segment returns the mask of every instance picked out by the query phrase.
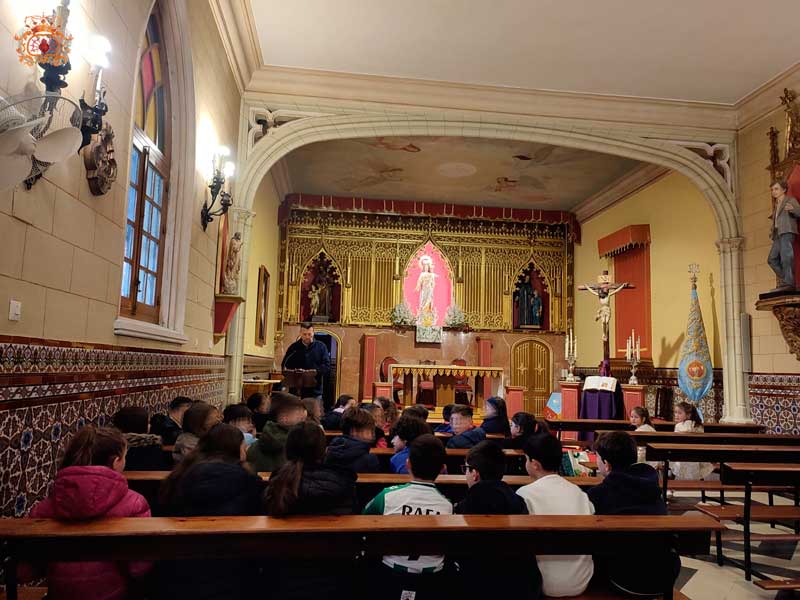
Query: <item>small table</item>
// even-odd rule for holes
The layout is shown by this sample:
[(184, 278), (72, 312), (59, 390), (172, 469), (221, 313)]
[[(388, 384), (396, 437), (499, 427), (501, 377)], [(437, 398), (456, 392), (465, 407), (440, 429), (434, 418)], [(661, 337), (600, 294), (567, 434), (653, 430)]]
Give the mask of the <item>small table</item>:
[(252, 380), (244, 380), (242, 383), (242, 401), (246, 402), (247, 398), (254, 393), (259, 392), (268, 396), (271, 393), (273, 385), (282, 381), (279, 379), (254, 379)]
[(435, 400), (437, 407), (455, 403), (455, 384), (456, 378), (475, 377), (475, 405), (480, 404), (483, 399), (483, 385), (478, 385), (486, 376), (496, 378), (503, 376), (503, 367), (490, 367), (450, 365), (401, 364), (397, 363), (389, 366), (388, 381), (394, 381), (396, 371), (403, 375), (404, 394), (403, 398), (406, 405), (413, 404), (413, 380), (415, 376), (433, 377), (435, 392)]

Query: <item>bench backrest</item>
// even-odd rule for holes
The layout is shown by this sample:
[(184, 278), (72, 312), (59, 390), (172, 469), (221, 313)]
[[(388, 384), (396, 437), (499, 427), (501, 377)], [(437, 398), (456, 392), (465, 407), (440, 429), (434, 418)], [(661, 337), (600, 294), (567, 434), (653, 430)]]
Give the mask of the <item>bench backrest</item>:
[[(733, 445), (796, 446), (800, 446), (800, 436), (744, 433), (692, 433), (670, 432), (642, 432), (630, 431), (630, 435), (634, 438), (638, 446), (645, 446), (650, 443), (689, 444), (699, 444), (708, 445), (712, 444)], [(607, 431), (598, 430), (598, 435)]]
[(648, 461), (657, 461), (670, 460), (700, 462), (753, 462), (758, 463), (781, 462), (800, 462), (800, 446), (752, 446), (701, 444), (691, 445), (650, 443), (646, 447), (646, 457)]
[(767, 463), (763, 464), (743, 463), (722, 463), (720, 477), (722, 484), (741, 485), (748, 483), (755, 485), (775, 485), (800, 486), (800, 464), (794, 463)]
[(704, 555), (710, 548), (710, 532), (720, 530), (722, 525), (709, 517), (700, 514), (675, 516), (576, 516), (572, 515), (510, 516), (369, 516), (272, 518), (266, 517), (123, 518), (71, 523), (42, 519), (0, 519), (0, 536), (13, 560), (61, 561), (114, 560), (149, 560), (193, 558), (328, 557), (380, 556), (386, 554), (444, 554), (455, 557), (474, 555), (477, 548), (485, 555), (500, 557), (540, 554), (590, 554), (615, 555), (648, 542), (668, 544), (676, 534), (681, 552)]

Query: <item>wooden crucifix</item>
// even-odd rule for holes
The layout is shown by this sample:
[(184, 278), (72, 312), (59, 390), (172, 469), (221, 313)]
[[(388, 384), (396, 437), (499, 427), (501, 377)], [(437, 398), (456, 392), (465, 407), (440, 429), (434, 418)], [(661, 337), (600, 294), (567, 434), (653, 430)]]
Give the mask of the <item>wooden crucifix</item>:
[(611, 297), (620, 291), (626, 288), (631, 288), (635, 287), (626, 282), (622, 283), (612, 283), (607, 270), (598, 276), (598, 284), (593, 284), (581, 285), (577, 288), (582, 291), (587, 291), (598, 297), (600, 304), (596, 314), (595, 320), (601, 322), (602, 326), (603, 354), (604, 362), (610, 360), (609, 328), (610, 318), (611, 317), (610, 304)]

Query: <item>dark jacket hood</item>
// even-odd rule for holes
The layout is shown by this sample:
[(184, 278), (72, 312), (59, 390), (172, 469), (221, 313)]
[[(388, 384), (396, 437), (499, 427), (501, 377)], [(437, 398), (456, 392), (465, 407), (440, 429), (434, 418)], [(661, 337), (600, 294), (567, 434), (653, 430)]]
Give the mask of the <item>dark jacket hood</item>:
[(452, 448), (470, 448), (476, 445), (480, 442), (486, 439), (486, 433), (481, 427), (475, 427), (474, 428), (454, 436), (448, 440), (447, 447)]
[(257, 442), (266, 453), (279, 451), (284, 448), (288, 437), (289, 429), (273, 421), (268, 421), (264, 426), (262, 433)]
[(482, 480), (470, 487), (465, 498), (455, 506), (455, 514), (528, 514), (527, 507), (523, 498), (517, 494), (510, 486), (502, 481)]
[(658, 474), (654, 468), (645, 463), (637, 463), (622, 469), (615, 469), (608, 473), (603, 481), (588, 492), (589, 497), (595, 506), (596, 514), (666, 514), (666, 507), (662, 498), (658, 478)]
[(311, 467), (306, 467), (303, 471), (299, 489), (298, 501), (295, 509), (290, 512), (294, 514), (332, 514), (337, 515), (352, 514), (354, 509), (356, 474), (348, 469), (331, 465), (318, 465)]
[(259, 478), (239, 464), (208, 461), (197, 463), (188, 469), (180, 481), (175, 499), (175, 510), (177, 514), (188, 516), (243, 515), (258, 514), (260, 505), (260, 497), (265, 485)]
[(483, 429), (485, 433), (492, 433), (497, 434), (510, 435), (510, 426), (507, 420), (497, 416), (493, 416), (485, 419), (480, 426)]
[(335, 438), (329, 443), (325, 460), (325, 465), (333, 465), (349, 469), (356, 473), (365, 472), (377, 472), (380, 468), (380, 464), (377, 456), (370, 454), (370, 444), (349, 436), (340, 436)]

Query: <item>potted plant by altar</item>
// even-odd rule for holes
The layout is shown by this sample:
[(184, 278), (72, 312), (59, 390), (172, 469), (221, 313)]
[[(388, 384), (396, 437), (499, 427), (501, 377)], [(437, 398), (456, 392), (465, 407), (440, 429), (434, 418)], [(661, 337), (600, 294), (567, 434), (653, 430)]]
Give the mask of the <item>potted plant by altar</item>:
[(392, 310), (390, 314), (390, 321), (392, 325), (398, 333), (416, 326), (416, 319), (408, 304), (403, 302), (396, 305)]
[(459, 330), (463, 332), (468, 332), (470, 328), (464, 313), (457, 304), (451, 304), (447, 310), (444, 321), (444, 328), (449, 329)]

